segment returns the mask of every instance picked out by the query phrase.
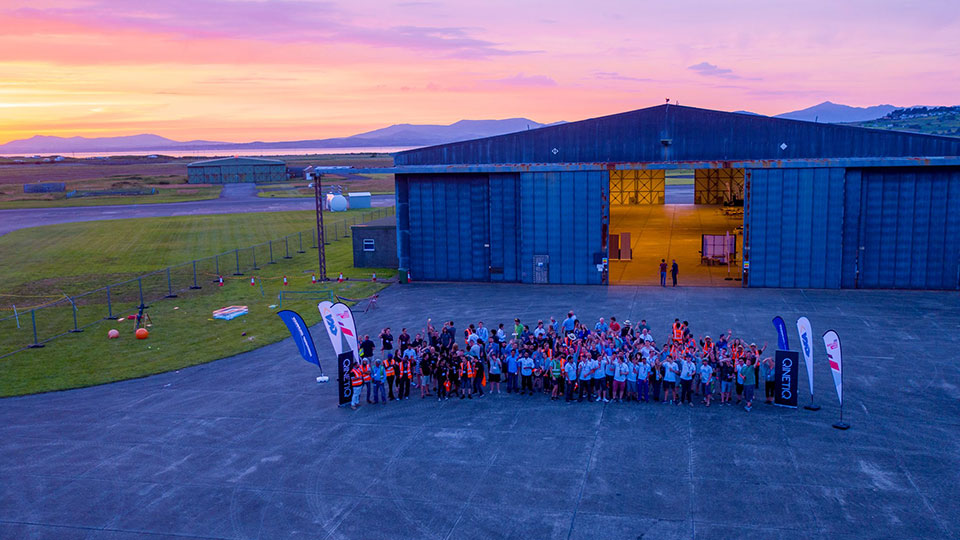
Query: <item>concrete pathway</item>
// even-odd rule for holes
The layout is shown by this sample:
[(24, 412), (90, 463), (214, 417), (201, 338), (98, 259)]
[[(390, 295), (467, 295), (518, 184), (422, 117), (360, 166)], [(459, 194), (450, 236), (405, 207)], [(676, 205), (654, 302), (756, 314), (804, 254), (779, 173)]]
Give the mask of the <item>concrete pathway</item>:
[[(844, 345), (846, 433), (830, 428), (840, 412), (821, 342), (815, 341), (817, 413), (758, 404), (750, 414), (737, 407), (550, 402), (546, 397), (493, 396), (463, 401), (409, 400), (351, 410), (336, 407), (335, 386), (315, 384), (316, 368), (300, 359), (291, 340), (194, 368), (94, 388), (0, 400), (0, 538), (354, 538), (375, 539), (790, 538), (958, 538), (960, 532), (960, 369), (952, 354), (960, 345), (960, 306), (956, 293), (926, 292), (755, 290), (691, 288), (581, 287), (474, 284), (416, 284), (390, 287), (381, 296), (379, 310), (358, 316), (359, 331), (374, 334), (387, 325), (419, 330), (427, 320), (453, 319), (458, 329), (481, 318), (490, 327), (518, 316), (525, 322), (564, 314), (572, 306), (586, 322), (600, 316), (649, 320), (655, 336), (664, 337), (674, 316), (689, 320), (696, 334), (728, 330), (760, 343), (777, 341), (770, 319), (781, 314), (792, 325), (799, 314), (809, 316), (817, 335), (830, 328), (838, 330)], [(312, 329), (329, 373), (335, 366), (322, 328)], [(805, 373), (799, 386), (805, 400)]]

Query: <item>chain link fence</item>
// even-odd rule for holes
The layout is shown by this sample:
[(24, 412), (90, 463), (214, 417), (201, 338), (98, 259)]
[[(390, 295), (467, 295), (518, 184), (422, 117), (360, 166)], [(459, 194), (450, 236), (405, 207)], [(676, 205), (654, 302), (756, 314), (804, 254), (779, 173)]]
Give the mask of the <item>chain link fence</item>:
[[(245, 276), (282, 260), (302, 257), (319, 247), (316, 228), (297, 232), (256, 245), (235, 249), (211, 256), (172, 266), (97, 289), (70, 296), (26, 309), (11, 308), (12, 314), (0, 318), (0, 358), (31, 348), (43, 347), (46, 342), (73, 332), (79, 332), (104, 320), (137, 314), (141, 306), (167, 298), (173, 298), (217, 286), (220, 277)], [(346, 216), (346, 220), (324, 225), (324, 235), (328, 244), (350, 236), (350, 226), (394, 215), (395, 210), (392, 206), (367, 210)]]

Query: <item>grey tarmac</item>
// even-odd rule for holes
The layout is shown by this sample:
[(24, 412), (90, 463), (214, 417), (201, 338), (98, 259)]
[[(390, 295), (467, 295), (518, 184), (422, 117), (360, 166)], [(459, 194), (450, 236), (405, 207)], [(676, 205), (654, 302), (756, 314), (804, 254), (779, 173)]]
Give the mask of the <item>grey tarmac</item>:
[[(337, 407), (335, 383), (316, 384), (317, 368), (301, 360), (291, 339), (244, 354), (184, 370), (92, 388), (0, 400), (0, 538), (400, 538), (651, 539), (664, 538), (749, 539), (959, 538), (960, 534), (960, 384), (958, 294), (942, 292), (593, 287), (414, 283), (386, 288), (375, 311), (356, 314), (360, 332), (376, 335), (383, 326), (420, 331), (427, 319), (455, 321), (458, 331), (480, 319), (488, 326), (564, 315), (570, 308), (591, 325), (598, 317), (649, 321), (657, 338), (666, 337), (674, 317), (689, 320), (694, 334), (717, 334), (731, 327), (737, 335), (776, 347), (772, 316), (783, 315), (794, 341), (797, 316), (808, 316), (817, 335), (834, 328), (842, 339), (846, 372), (844, 417), (853, 427), (845, 433), (831, 428), (840, 411), (821, 341), (815, 342), (815, 387), (819, 413), (757, 404), (750, 414), (738, 407), (551, 402), (546, 396), (493, 395), (466, 401), (411, 400), (351, 410)], [(336, 378), (334, 358), (323, 327), (312, 328), (327, 373)], [(231, 323), (237, 340), (245, 328), (241, 317)], [(807, 378), (801, 369), (801, 403), (806, 401)]]

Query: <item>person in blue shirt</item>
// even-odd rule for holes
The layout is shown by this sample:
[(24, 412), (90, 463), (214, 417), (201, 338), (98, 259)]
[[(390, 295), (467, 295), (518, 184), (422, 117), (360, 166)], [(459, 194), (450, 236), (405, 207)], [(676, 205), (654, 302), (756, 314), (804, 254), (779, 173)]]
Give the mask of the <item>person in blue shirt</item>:
[(500, 384), (502, 373), (502, 363), (499, 354), (496, 353), (488, 355), (490, 365), (489, 370), (490, 394), (495, 393), (500, 394)]
[(613, 391), (613, 385), (617, 368), (616, 360), (613, 356), (613, 351), (611, 348), (607, 348), (605, 357), (607, 361), (604, 367), (605, 385), (606, 396), (611, 400), (615, 397)]
[(588, 401), (592, 400), (592, 390), (591, 392), (592, 382), (591, 359), (587, 358), (588, 359), (581, 359), (578, 364), (579, 376), (579, 395), (578, 402), (583, 402), (585, 393)]
[(593, 387), (597, 392), (597, 401), (602, 401), (606, 403), (611, 401), (605, 397), (604, 391), (607, 385), (606, 382), (607, 360), (607, 356), (601, 356), (599, 360), (593, 360)]
[(595, 326), (595, 330), (599, 333), (604, 334), (608, 331), (609, 325), (605, 322), (603, 317), (601, 317)]
[(523, 395), (527, 390), (531, 396), (534, 394), (532, 382), (535, 363), (534, 359), (530, 357), (528, 353), (524, 353), (524, 355), (520, 362), (521, 368), (522, 384), (520, 394)]
[(477, 335), (483, 342), (487, 342), (489, 340), (490, 336), (489, 330), (485, 327), (482, 321), (480, 321), (476, 330)]
[(648, 379), (652, 368), (645, 357), (640, 357), (640, 362), (637, 366), (637, 375), (638, 401), (648, 403), (649, 401), (649, 384)]
[(629, 370), (627, 374), (626, 388), (628, 401), (632, 399), (638, 401), (637, 387), (638, 369), (638, 364), (635, 356), (629, 356), (630, 359), (627, 363)]
[(576, 324), (577, 319), (576, 318), (573, 311), (569, 311), (566, 318), (561, 324), (562, 333), (565, 335), (569, 333), (574, 331)]
[(565, 390), (565, 401), (569, 403), (569, 402), (573, 401), (573, 393), (577, 378), (577, 363), (572, 356), (567, 358), (563, 366)]
[(511, 350), (507, 357), (507, 394), (511, 393), (518, 392), (517, 384), (518, 362), (519, 358), (515, 350)]
[(382, 396), (382, 402), (386, 405), (387, 399), (384, 388), (385, 375), (385, 371), (381, 360), (377, 359), (374, 366), (371, 371), (371, 376), (373, 384), (373, 404), (380, 403)]

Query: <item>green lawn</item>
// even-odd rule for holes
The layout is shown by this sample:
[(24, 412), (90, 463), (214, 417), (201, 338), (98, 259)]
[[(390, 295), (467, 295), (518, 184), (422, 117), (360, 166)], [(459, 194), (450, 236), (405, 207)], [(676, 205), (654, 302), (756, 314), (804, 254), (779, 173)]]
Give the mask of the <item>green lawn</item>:
[(153, 195), (85, 197), (48, 199), (28, 199), (0, 201), (0, 209), (69, 207), (115, 205), (146, 204), (184, 202), (215, 199), (219, 197), (222, 187), (217, 186), (213, 187), (201, 187), (183, 190), (192, 193), (180, 193), (173, 189), (163, 189)]
[[(330, 289), (351, 298), (364, 298), (383, 286), (365, 281), (311, 285), (311, 277), (317, 266), (317, 252), (305, 238), (301, 255), (292, 236), (288, 260), (284, 243), (275, 243), (275, 264), (268, 264), (268, 255), (258, 255), (258, 270), (249, 269), (250, 259), (242, 259), (243, 276), (233, 276), (235, 258), (221, 258), (225, 287), (216, 286), (212, 258), (201, 262), (198, 269), (200, 290), (186, 289), (192, 282), (192, 265), (180, 266), (171, 273), (171, 284), (179, 298), (161, 299), (168, 285), (165, 271), (142, 280), (152, 322), (150, 339), (140, 341), (133, 338), (133, 321), (102, 320), (108, 313), (106, 291), (75, 299), (79, 327), (91, 324), (83, 333), (69, 334), (47, 342), (45, 348), (25, 350), (0, 359), (0, 397), (93, 385), (166, 371), (219, 359), (283, 339), (288, 333), (275, 313), (283, 275), (288, 277), (287, 291)], [(12, 315), (11, 305), (18, 304), (21, 329), (12, 317), (0, 322), (0, 356), (30, 343), (33, 338), (30, 312), (23, 307), (47, 301), (61, 289), (71, 295), (160, 268), (303, 230), (312, 225), (312, 212), (180, 217), (81, 223), (24, 229), (0, 237), (0, 254), (16, 253), (15, 257), (0, 256), (0, 273), (6, 280), (0, 293), (0, 317)], [(351, 240), (328, 234), (327, 259), (328, 274), (335, 277), (340, 271), (355, 279), (368, 279), (373, 269), (353, 269)], [(35, 310), (41, 340), (72, 329), (74, 310), (64, 299), (54, 306)], [(111, 288), (112, 317), (134, 313), (139, 302), (137, 281)], [(310, 325), (319, 322), (315, 297), (296, 300), (284, 299), (283, 307), (298, 310)], [(212, 320), (212, 310), (230, 305), (247, 305), (251, 313), (230, 321)], [(327, 217), (328, 229), (357, 218), (360, 210)], [(106, 332), (115, 327), (123, 334), (119, 340), (107, 340)], [(395, 276), (395, 270), (375, 269), (381, 279)], [(250, 277), (257, 279), (257, 286), (250, 286)]]

